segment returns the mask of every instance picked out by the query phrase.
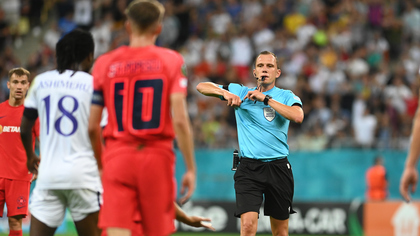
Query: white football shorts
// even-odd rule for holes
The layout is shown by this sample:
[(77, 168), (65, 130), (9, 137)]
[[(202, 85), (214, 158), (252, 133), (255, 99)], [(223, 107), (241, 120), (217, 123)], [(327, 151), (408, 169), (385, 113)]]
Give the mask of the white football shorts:
[(102, 194), (89, 189), (57, 189), (53, 190), (49, 189), (39, 189), (35, 188), (30, 199), (29, 208), (31, 214), (40, 221), (47, 225), (48, 227), (55, 228), (61, 225), (65, 216), (66, 208), (68, 209), (72, 217), (75, 222), (82, 220), (89, 214), (99, 211), (102, 204)]

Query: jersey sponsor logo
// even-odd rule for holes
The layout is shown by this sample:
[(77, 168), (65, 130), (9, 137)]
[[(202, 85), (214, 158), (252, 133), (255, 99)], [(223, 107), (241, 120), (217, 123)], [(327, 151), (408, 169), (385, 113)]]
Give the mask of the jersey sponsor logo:
[(275, 118), (276, 114), (274, 109), (270, 107), (266, 107), (264, 108), (263, 109), (264, 117), (269, 121), (271, 122)]
[(0, 124), (0, 134), (4, 132), (4, 133), (8, 132), (9, 133), (20, 133), (20, 127), (18, 126), (1, 126)]
[(162, 63), (158, 60), (152, 59), (154, 60), (127, 61), (129, 62), (118, 62), (110, 65), (107, 75), (111, 78), (116, 77), (126, 76), (140, 73), (149, 72), (160, 72), (162, 68), (161, 64)]

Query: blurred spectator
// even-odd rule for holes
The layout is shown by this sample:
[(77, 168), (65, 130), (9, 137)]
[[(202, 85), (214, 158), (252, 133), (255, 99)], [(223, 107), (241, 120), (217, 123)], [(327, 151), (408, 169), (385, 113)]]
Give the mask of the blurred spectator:
[(94, 54), (94, 58), (96, 58), (100, 55), (104, 54), (110, 50), (111, 42), (111, 27), (112, 23), (110, 19), (112, 15), (108, 14), (102, 19), (99, 19), (95, 21), (94, 25), (91, 29), (90, 31), (92, 34), (95, 43)]
[(366, 61), (365, 59), (366, 55), (366, 48), (363, 46), (356, 49), (348, 63), (347, 70), (350, 76), (354, 78), (359, 77), (369, 72), (369, 65)]
[(10, 26), (14, 34), (15, 32), (16, 34), (20, 19), (21, 0), (20, 2), (19, 0), (13, 1), (7, 1), (4, 0), (0, 1), (2, 9), (4, 10), (5, 16), (5, 21), (7, 21)]
[(233, 22), (236, 24), (240, 23), (241, 19), (242, 11), (242, 6), (239, 2), (238, 0), (227, 0), (226, 10), (229, 14)]
[(57, 24), (54, 21), (45, 33), (43, 38), (44, 42), (51, 50), (55, 50), (56, 44), (59, 40), (61, 37), (61, 33), (59, 29)]
[(383, 5), (381, 0), (371, 0), (369, 1), (368, 12), (368, 19), (369, 27), (372, 29), (376, 29), (381, 27), (381, 23), (384, 15), (383, 12)]
[(246, 34), (245, 29), (241, 28), (233, 37), (231, 41), (231, 54), (230, 63), (235, 69), (239, 77), (238, 78), (241, 83), (245, 83), (249, 75), (249, 70), (253, 60), (254, 52), (252, 42)]
[(403, 24), (401, 19), (396, 17), (395, 13), (395, 9), (394, 9), (390, 6), (389, 6), (385, 8), (384, 12), (384, 16), (382, 22), (382, 26), (384, 34), (385, 39), (389, 42), (390, 46), (390, 57), (394, 59), (399, 57), (399, 56), (401, 49), (403, 38)]
[(255, 18), (259, 16), (262, 11), (262, 6), (261, 1), (257, 0), (243, 0), (242, 7), (243, 5), (243, 22), (246, 24), (255, 20)]
[(66, 34), (71, 31), (77, 27), (77, 25), (73, 20), (74, 13), (73, 9), (71, 9), (67, 11), (63, 17), (59, 19), (58, 24), (58, 26), (60, 30), (61, 33), (62, 31), (62, 35)]
[(403, 14), (402, 17), (403, 21), (403, 25), (406, 35), (407, 35), (413, 38), (413, 40), (417, 41), (417, 43), (420, 39), (420, 10), (416, 8), (415, 7), (412, 1), (408, 0), (404, 1), (405, 5), (405, 9)]
[(373, 113), (372, 115), (371, 109), (367, 107), (366, 107), (363, 112), (364, 113), (360, 116), (356, 116), (354, 121), (353, 122), (354, 137), (357, 147), (366, 148), (373, 148), (375, 143), (376, 130), (377, 126), (377, 119)]
[(0, 52), (3, 52), (7, 44), (7, 41), (11, 39), (9, 24), (6, 19), (4, 10), (0, 8)]
[(170, 1), (165, 4), (165, 15), (163, 21), (163, 27), (162, 32), (159, 37), (158, 40), (159, 44), (165, 47), (174, 47), (174, 44), (177, 39), (179, 35), (180, 27), (180, 23), (178, 19), (174, 14), (174, 8), (173, 3)]
[(298, 29), (299, 28), (306, 23), (306, 19), (305, 16), (300, 13), (295, 7), (291, 12), (284, 17), (283, 23), (286, 30), (288, 30), (289, 33), (295, 34)]
[(268, 23), (262, 19), (261, 18), (257, 18), (255, 23), (256, 25), (256, 30), (255, 30), (253, 35), (252, 36), (252, 41), (255, 48), (256, 52), (267, 51), (273, 51), (272, 43), (273, 43), (275, 36), (274, 32), (268, 27)]
[(314, 127), (317, 125), (321, 125), (321, 127), (324, 127), (330, 120), (332, 116), (331, 111), (331, 110), (326, 107), (325, 99), (323, 96), (319, 95), (312, 100), (312, 109), (308, 115), (305, 119), (305, 123), (301, 125), (305, 127), (310, 128), (309, 129)]
[[(45, 13), (47, 12), (42, 13), (42, 11), (46, 9), (45, 6), (46, 5), (44, 0), (24, 0), (24, 5), (29, 8), (27, 13), (29, 18), (30, 25), (32, 29), (36, 29), (40, 27), (41, 25), (42, 24), (46, 22), (47, 18), (45, 15), (49, 13)], [(62, 0), (60, 1), (56, 1), (58, 2), (62, 2)]]
[(377, 68), (382, 61), (389, 62), (389, 45), (388, 41), (384, 38), (383, 37), (381, 31), (377, 30), (375, 32), (374, 30), (372, 37), (368, 40), (367, 45), (368, 54), (369, 54), (368, 58), (368, 62), (371, 67)]
[(304, 151), (320, 151), (324, 150), (327, 146), (328, 142), (328, 138), (323, 131), (320, 125), (316, 123), (316, 125), (312, 127), (309, 131), (309, 132), (304, 133), (298, 137), (298, 149)]
[(216, 9), (211, 15), (209, 19), (210, 26), (213, 32), (217, 34), (221, 35), (225, 33), (229, 27), (232, 21), (232, 20), (229, 14), (224, 8), (222, 4), (222, 2), (218, 2)]
[(81, 28), (85, 30), (89, 30), (91, 27), (93, 23), (93, 11), (92, 0), (75, 0), (74, 3), (74, 12), (73, 21), (77, 26), (77, 27)]
[(384, 91), (384, 98), (388, 100), (394, 108), (395, 109), (401, 114), (402, 114), (406, 113), (407, 107), (406, 108), (406, 103), (405, 101), (412, 98), (412, 93), (410, 89), (405, 85), (402, 78), (398, 76), (397, 76), (392, 79), (392, 84), (387, 86)]

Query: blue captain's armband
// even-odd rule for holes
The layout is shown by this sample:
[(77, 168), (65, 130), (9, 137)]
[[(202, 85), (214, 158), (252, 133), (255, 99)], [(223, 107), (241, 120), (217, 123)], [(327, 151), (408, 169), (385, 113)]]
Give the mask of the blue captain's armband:
[(101, 105), (99, 106), (104, 106), (104, 100), (103, 93), (102, 91), (94, 90), (92, 98), (92, 104)]

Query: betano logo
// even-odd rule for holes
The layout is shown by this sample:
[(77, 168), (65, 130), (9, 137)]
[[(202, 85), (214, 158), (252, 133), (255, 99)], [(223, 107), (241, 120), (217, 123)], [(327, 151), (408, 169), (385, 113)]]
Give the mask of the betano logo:
[(18, 126), (4, 126), (0, 125), (0, 134), (3, 133), (20, 133), (20, 127)]

